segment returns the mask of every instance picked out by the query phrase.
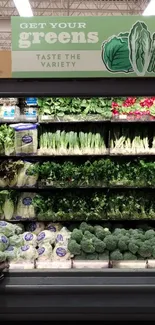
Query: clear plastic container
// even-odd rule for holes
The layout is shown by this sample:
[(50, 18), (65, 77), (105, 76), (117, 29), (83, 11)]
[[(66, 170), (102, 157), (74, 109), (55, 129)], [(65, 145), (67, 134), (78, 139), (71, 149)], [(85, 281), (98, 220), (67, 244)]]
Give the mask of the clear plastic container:
[(15, 151), (17, 155), (21, 155), (25, 154), (26, 155), (30, 155), (37, 154), (38, 139), (37, 136), (37, 124), (17, 124), (15, 125), (11, 125), (15, 130)]
[(21, 120), (24, 121), (36, 122), (37, 120), (37, 98), (26, 98), (25, 101), (24, 106), (21, 111)]

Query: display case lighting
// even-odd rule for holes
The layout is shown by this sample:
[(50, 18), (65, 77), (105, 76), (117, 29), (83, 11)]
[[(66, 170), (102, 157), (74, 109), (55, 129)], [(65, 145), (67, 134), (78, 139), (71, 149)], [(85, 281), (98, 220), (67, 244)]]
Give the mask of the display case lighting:
[(20, 16), (23, 17), (32, 17), (33, 15), (33, 13), (29, 0), (14, 0), (14, 3), (17, 9)]
[(143, 14), (143, 16), (154, 16), (155, 14), (155, 0), (150, 0), (149, 4), (148, 5), (144, 11)]

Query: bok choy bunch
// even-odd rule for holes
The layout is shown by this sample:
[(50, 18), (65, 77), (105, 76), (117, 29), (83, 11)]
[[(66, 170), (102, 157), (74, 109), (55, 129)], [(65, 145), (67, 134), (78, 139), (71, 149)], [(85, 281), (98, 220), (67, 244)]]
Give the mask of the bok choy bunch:
[(90, 132), (89, 133), (83, 132), (77, 132), (71, 131), (69, 132), (58, 130), (54, 133), (50, 132), (46, 132), (45, 129), (40, 136), (39, 143), (39, 148), (40, 146), (39, 153), (41, 155), (67, 155), (98, 154), (105, 154), (106, 152), (106, 148), (103, 136), (99, 133), (95, 132), (94, 133)]
[(138, 154), (149, 153), (150, 151), (149, 144), (149, 140), (147, 131), (145, 129), (144, 131), (124, 128), (115, 128), (111, 136), (110, 149), (110, 153), (113, 154), (121, 154), (125, 155), (132, 154)]

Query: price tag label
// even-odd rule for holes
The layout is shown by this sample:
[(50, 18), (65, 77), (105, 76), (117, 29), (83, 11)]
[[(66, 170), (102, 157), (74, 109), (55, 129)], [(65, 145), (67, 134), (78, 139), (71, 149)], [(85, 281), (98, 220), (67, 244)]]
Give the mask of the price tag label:
[(3, 118), (6, 119), (14, 119), (15, 115), (15, 106), (3, 106)]

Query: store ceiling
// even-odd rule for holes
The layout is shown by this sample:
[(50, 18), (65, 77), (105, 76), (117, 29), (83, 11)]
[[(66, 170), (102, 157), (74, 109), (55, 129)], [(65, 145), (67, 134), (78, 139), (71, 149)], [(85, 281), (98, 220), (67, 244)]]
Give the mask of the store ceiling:
[[(33, 12), (35, 16), (103, 16), (134, 15), (141, 15), (146, 7), (150, 0), (47, 0), (43, 1), (39, 0), (30, 0), (31, 5)], [(13, 1), (9, 0), (0, 1), (0, 49), (11, 49), (11, 26), (10, 24), (11, 16), (15, 16), (19, 14), (16, 9)]]

